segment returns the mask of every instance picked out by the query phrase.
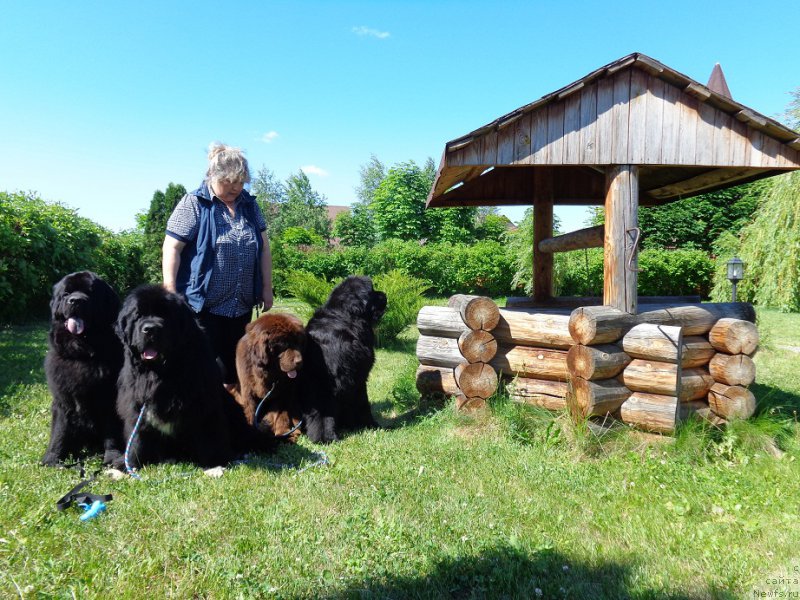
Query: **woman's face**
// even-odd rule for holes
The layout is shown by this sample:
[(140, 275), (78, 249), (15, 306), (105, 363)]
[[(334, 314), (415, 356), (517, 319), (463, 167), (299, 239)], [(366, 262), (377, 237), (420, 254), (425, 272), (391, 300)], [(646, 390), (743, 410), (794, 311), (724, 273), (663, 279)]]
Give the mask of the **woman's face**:
[(244, 183), (239, 181), (216, 180), (212, 182), (213, 192), (225, 203), (233, 203), (242, 191)]

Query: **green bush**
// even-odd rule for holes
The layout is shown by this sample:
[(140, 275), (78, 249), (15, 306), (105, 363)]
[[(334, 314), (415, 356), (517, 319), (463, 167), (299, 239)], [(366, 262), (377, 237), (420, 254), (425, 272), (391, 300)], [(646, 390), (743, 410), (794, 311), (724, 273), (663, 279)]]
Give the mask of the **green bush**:
[(387, 273), (379, 275), (374, 278), (374, 287), (378, 290), (384, 292), (387, 297), (387, 309), (376, 329), (378, 346), (384, 347), (396, 339), (399, 334), (407, 327), (416, 321), (417, 315), (424, 302), (424, 294), (428, 287), (427, 283), (419, 279), (406, 275), (398, 270), (393, 270)]
[(53, 284), (70, 272), (82, 270), (94, 270), (122, 294), (141, 282), (143, 271), (141, 263), (141, 237), (134, 234), (114, 234), (60, 204), (47, 203), (34, 194), (0, 192), (0, 243), (4, 249), (0, 261), (0, 322), (29, 318), (40, 318), (46, 315)]
[[(714, 262), (705, 252), (698, 250), (674, 250), (648, 249), (640, 252), (638, 256), (638, 293), (642, 296), (651, 296), (698, 295), (707, 298), (711, 289), (714, 267)], [(603, 249), (592, 249), (556, 254), (554, 270), (554, 285), (557, 295), (568, 296), (603, 296)]]
[[(409, 325), (414, 322), (424, 300), (423, 296), (428, 287), (426, 282), (406, 275), (398, 270), (392, 270), (387, 273), (378, 275), (373, 279), (374, 288), (387, 294), (387, 309), (376, 329), (377, 342), (379, 346), (385, 346), (393, 341)], [(305, 271), (295, 271), (286, 276), (286, 290), (295, 298), (309, 306), (308, 314), (324, 304), (338, 280), (332, 282)]]

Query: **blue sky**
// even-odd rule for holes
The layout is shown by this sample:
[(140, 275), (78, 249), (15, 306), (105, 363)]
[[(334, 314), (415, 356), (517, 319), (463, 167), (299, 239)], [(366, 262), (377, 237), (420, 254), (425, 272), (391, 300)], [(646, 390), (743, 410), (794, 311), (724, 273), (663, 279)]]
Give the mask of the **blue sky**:
[[(716, 61), (721, 63), (734, 99), (768, 116), (780, 117), (800, 81), (800, 1), (664, 2), (433, 2), (172, 2), (5, 2), (0, 23), (0, 190), (32, 190), (114, 230), (133, 227), (135, 214), (147, 208), (154, 191), (176, 181), (193, 190), (203, 177), (207, 144), (216, 139), (245, 148), (254, 172), (264, 165), (282, 179), (302, 168), (330, 204), (351, 204), (360, 168), (373, 153), (388, 166), (407, 160), (439, 159), (445, 143), (631, 52), (642, 52), (705, 84)], [(559, 209), (565, 231), (583, 227), (584, 209)], [(506, 211), (516, 221), (521, 209)]]

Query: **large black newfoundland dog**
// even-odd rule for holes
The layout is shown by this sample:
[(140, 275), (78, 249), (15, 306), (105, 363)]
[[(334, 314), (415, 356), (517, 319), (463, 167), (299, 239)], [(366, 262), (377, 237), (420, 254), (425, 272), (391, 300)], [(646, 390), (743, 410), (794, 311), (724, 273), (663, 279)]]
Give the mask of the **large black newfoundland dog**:
[(52, 399), (52, 420), (49, 446), (41, 461), (43, 465), (55, 466), (71, 454), (77, 456), (85, 449), (93, 453), (103, 452), (103, 463), (112, 463), (120, 455), (121, 425), (115, 410), (116, 382), (122, 363), (122, 347), (114, 332), (114, 325), (120, 306), (119, 297), (109, 285), (92, 272), (84, 271), (67, 275), (54, 285), (51, 304), (51, 324), (49, 336), (49, 347), (45, 360), (45, 370)]
[(367, 392), (367, 379), (375, 360), (374, 349), (375, 338), (373, 328), (384, 314), (387, 301), (385, 293), (373, 289), (372, 281), (367, 277), (351, 276), (334, 288), (326, 304), (315, 312), (306, 327), (307, 341), (302, 378), (302, 391), (304, 432), (314, 441), (327, 443), (337, 440), (339, 432), (377, 426), (371, 412)]
[(131, 466), (162, 462), (187, 461), (206, 467), (221, 465), (248, 451), (268, 449), (272, 441), (247, 424), (242, 409), (226, 391), (211, 347), (192, 310), (179, 295), (167, 291), (161, 286), (143, 286), (133, 291), (125, 300), (117, 322), (117, 332), (124, 345), (124, 364), (118, 382), (117, 410), (124, 423), (124, 440), (129, 440), (144, 406), (142, 417), (130, 446), (129, 459)]

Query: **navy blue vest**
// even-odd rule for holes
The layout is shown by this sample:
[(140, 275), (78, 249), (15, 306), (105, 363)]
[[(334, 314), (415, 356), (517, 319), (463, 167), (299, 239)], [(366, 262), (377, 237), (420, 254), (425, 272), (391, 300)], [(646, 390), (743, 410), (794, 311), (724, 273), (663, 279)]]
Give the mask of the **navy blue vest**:
[[(198, 189), (190, 193), (197, 198), (200, 211), (198, 232), (195, 240), (180, 239), (186, 244), (181, 253), (181, 258), (176, 280), (176, 290), (183, 294), (189, 304), (198, 313), (203, 308), (214, 263), (214, 254), (216, 243), (216, 229), (215, 212), (222, 209), (218, 203), (214, 203), (205, 180)], [(241, 210), (244, 217), (256, 232), (257, 248), (257, 263), (255, 269), (253, 295), (257, 304), (262, 301), (262, 287), (261, 258), (263, 250), (263, 239), (258, 227), (256, 216), (257, 206), (255, 197), (243, 190), (240, 195), (237, 210)]]

